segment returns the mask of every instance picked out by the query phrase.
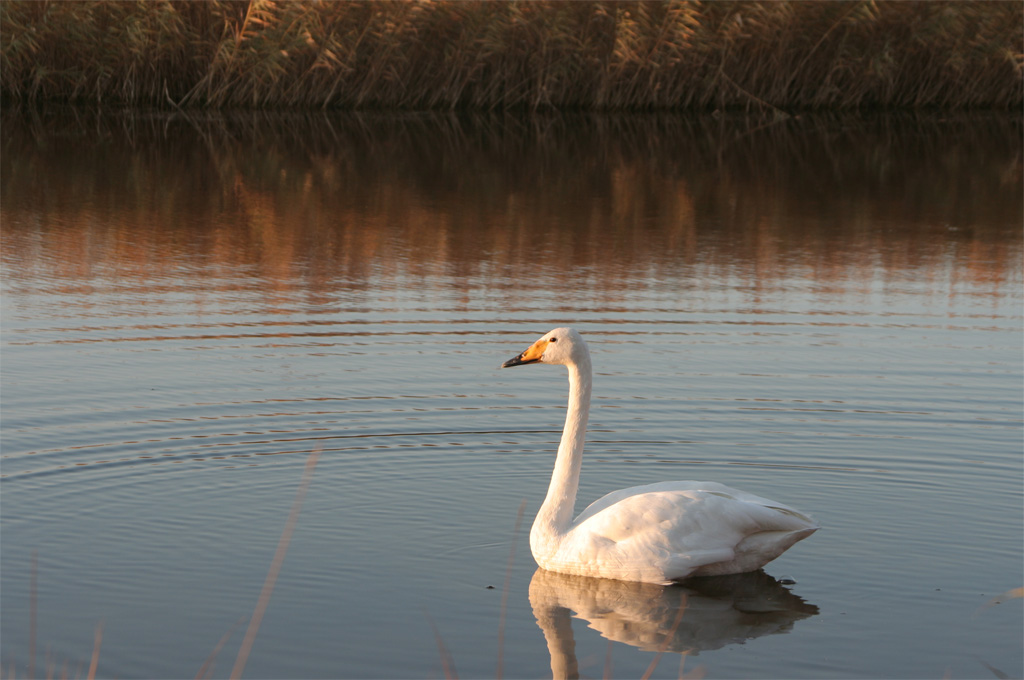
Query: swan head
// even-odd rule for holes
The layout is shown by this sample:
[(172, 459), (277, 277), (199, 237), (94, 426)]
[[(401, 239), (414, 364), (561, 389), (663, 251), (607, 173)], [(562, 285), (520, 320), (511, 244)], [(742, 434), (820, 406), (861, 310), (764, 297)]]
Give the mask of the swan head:
[(505, 368), (533, 363), (542, 363), (560, 365), (574, 365), (582, 363), (589, 357), (589, 351), (586, 343), (578, 332), (571, 328), (564, 327), (555, 329), (545, 334), (522, 353), (503, 363), (501, 367)]

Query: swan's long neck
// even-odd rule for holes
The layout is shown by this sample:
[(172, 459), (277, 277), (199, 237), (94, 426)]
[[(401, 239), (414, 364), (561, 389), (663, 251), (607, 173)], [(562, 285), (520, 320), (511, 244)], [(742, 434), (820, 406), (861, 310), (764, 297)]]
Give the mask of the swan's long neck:
[(592, 373), (590, 360), (588, 355), (577, 364), (568, 365), (570, 390), (566, 420), (561, 439), (548, 492), (535, 520), (531, 533), (531, 545), (536, 556), (538, 549), (546, 552), (554, 549), (571, 526), (578, 485), (588, 419), (591, 394)]

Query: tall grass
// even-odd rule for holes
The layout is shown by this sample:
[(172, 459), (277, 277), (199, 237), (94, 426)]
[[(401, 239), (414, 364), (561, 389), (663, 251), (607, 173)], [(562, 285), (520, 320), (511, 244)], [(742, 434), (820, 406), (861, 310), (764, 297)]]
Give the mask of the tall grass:
[(1020, 108), (1022, 104), (1022, 15), (1020, 2), (879, 1), (659, 2), (496, 2), (435, 0), (362, 2), (280, 2), (272, 0), (144, 1), (92, 0), (72, 3), (7, 0), (0, 4), (0, 87), (4, 100), (40, 103), (47, 100), (175, 107), (312, 107), (424, 109), (567, 108), (606, 110), (763, 108), (769, 110), (876, 108)]

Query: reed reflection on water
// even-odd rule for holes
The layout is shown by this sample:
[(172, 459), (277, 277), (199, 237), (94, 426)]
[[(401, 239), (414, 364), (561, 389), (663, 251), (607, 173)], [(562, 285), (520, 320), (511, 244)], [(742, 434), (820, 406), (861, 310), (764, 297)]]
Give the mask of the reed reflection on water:
[[(1019, 613), (996, 607), (964, 624), (979, 603), (1018, 584), (1019, 548), (1019, 446), (1022, 165), (1020, 116), (802, 117), (774, 124), (752, 118), (594, 115), (129, 114), (6, 112), (0, 136), (3, 291), (3, 665), (26, 668), (29, 551), (39, 549), (40, 640), (53, 641), (56, 658), (89, 658), (95, 622), (105, 619), (101, 672), (122, 677), (178, 677), (204, 669), (211, 647), (253, 608), (307, 451), (324, 450), (247, 672), (252, 677), (416, 677), (439, 672), (437, 647), (417, 607), (429, 610), (464, 675), (491, 674), (499, 602), (482, 585), (501, 581), (515, 507), (542, 499), (564, 404), (564, 376), (496, 376), (498, 364), (546, 329), (569, 322), (585, 327), (599, 377), (580, 497), (661, 479), (708, 478), (792, 502), (826, 527), (793, 550), (801, 582), (790, 590), (763, 573), (682, 590), (591, 583), (537, 572), (524, 550), (513, 567), (505, 641), (507, 672), (523, 677), (576, 667), (591, 675), (605, 640), (614, 640), (616, 675), (641, 674), (662, 644), (675, 654), (709, 651), (699, 661), (717, 675), (772, 677), (969, 675), (980, 657), (1003, 673), (1017, 672)], [(757, 652), (730, 653), (738, 639)], [(592, 627), (568, 625), (570, 610)]]
[(9, 119), (3, 137), (5, 260), (9, 288), (42, 273), (65, 286), (96, 279), (154, 286), (158, 292), (204, 279), (216, 289), (259, 287), (269, 306), (299, 293), (309, 304), (329, 304), (337, 293), (356, 294), (378, 277), (442, 275), (456, 287), (481, 282), (496, 294), (516, 300), (518, 290), (558, 285), (571, 296), (583, 291), (591, 304), (616, 305), (628, 301), (631, 288), (683, 277), (694, 294), (727, 276), (754, 295), (805, 277), (824, 295), (833, 287), (848, 291), (876, 279), (889, 286), (947, 274), (950, 282), (998, 291), (1019, 268), (1021, 201), (1006, 199), (1022, 182), (1019, 149), (1005, 142), (1020, 136), (1020, 119), (990, 118), (805, 119), (767, 127), (759, 122), (653, 116), (482, 117), (252, 114), (194, 119), (171, 115)]

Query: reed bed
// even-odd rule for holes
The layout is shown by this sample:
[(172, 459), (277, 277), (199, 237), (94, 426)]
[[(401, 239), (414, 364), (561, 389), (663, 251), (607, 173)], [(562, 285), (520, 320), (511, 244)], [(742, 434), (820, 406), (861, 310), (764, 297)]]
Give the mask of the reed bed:
[(737, 109), (792, 110), (1022, 108), (1022, 14), (1019, 2), (923, 1), (685, 2), (496, 2), (435, 0), (360, 2), (280, 2), (272, 0), (147, 1), (93, 0), (72, 3), (10, 0), (0, 3), (0, 91), (6, 102), (59, 102), (188, 108), (293, 108), (678, 110)]

